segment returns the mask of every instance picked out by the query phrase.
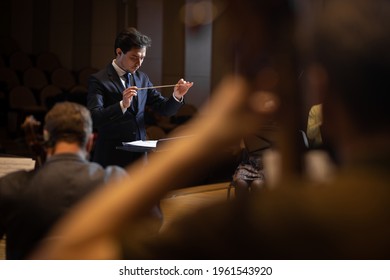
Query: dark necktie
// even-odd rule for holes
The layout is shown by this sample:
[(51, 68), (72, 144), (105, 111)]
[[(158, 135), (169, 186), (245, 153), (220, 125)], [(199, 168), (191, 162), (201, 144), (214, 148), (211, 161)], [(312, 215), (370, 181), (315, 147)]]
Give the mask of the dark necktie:
[[(133, 75), (130, 73), (126, 73), (124, 76), (125, 80), (125, 85), (127, 89), (129, 87), (135, 85), (135, 83)], [(138, 101), (137, 96), (133, 96), (131, 104), (131, 108), (132, 108), (134, 112), (137, 112), (138, 108)]]
[(127, 88), (131, 86), (131, 74), (129, 73), (124, 74), (123, 76), (125, 80), (125, 88)]

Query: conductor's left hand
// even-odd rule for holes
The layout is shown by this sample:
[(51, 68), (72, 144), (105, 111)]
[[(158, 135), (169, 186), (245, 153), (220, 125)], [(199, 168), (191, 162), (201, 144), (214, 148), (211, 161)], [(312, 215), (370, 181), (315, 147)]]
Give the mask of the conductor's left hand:
[(193, 85), (193, 82), (188, 82), (183, 79), (180, 79), (177, 83), (174, 89), (174, 95), (177, 99), (181, 99), (188, 91)]

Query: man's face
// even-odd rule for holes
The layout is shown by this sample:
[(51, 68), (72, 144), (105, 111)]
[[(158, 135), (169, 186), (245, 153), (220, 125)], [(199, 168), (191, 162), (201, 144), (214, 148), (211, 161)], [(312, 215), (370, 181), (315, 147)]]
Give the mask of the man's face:
[(127, 72), (134, 73), (141, 66), (146, 55), (146, 48), (133, 48), (126, 53), (125, 55), (120, 48), (117, 49), (117, 54), (116, 61), (117, 65)]

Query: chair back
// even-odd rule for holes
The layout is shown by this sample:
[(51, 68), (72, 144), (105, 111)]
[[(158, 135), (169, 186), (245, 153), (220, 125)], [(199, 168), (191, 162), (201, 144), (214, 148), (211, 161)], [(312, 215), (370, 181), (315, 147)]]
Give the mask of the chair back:
[(14, 70), (18, 72), (18, 73), (22, 73), (29, 68), (33, 66), (32, 60), (28, 54), (22, 51), (15, 51), (9, 58), (9, 67)]
[(65, 91), (69, 91), (70, 89), (76, 85), (76, 80), (74, 75), (69, 69), (65, 68), (59, 68), (55, 70), (54, 70), (52, 74), (51, 75), (51, 81), (52, 83), (60, 88)]
[(83, 69), (78, 73), (78, 80), (79, 84), (84, 85), (86, 88), (88, 85), (88, 80), (91, 75), (99, 71), (97, 69), (93, 67), (87, 67)]
[(44, 72), (40, 69), (35, 67), (32, 67), (28, 69), (23, 73), (23, 85), (27, 87), (36, 92), (40, 92), (43, 88), (49, 84), (46, 76)]
[(41, 91), (39, 95), (40, 100), (40, 104), (48, 110), (49, 109), (54, 105), (55, 101), (54, 102), (55, 97), (57, 97), (63, 93), (63, 91), (57, 86), (53, 85), (49, 84), (51, 85), (48, 85), (44, 88)]
[(29, 88), (25, 86), (16, 86), (10, 91), (9, 96), (9, 103), (10, 109), (21, 110), (28, 110), (31, 108), (37, 107), (39, 105), (38, 104), (33, 93), (30, 88)]
[(44, 52), (46, 53), (41, 53), (41, 54), (37, 56), (36, 64), (37, 68), (41, 69), (43, 71), (47, 74), (51, 75), (52, 72), (57, 69), (61, 67), (61, 64), (59, 59), (57, 55), (53, 53), (49, 52)]
[(14, 87), (20, 85), (20, 81), (18, 76), (15, 71), (11, 69), (6, 67), (2, 67), (1, 69), (0, 67), (0, 88), (6, 92), (10, 90)]

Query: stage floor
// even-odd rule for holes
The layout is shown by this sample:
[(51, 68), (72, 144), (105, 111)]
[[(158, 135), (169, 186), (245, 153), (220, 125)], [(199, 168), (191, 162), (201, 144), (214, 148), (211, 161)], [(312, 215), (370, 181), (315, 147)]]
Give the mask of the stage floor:
[(174, 220), (199, 208), (200, 207), (205, 206), (212, 203), (227, 199), (227, 194), (229, 182), (220, 183), (191, 187), (175, 190), (167, 194), (166, 198), (161, 201), (161, 207), (163, 212), (164, 218), (163, 229), (167, 226)]

